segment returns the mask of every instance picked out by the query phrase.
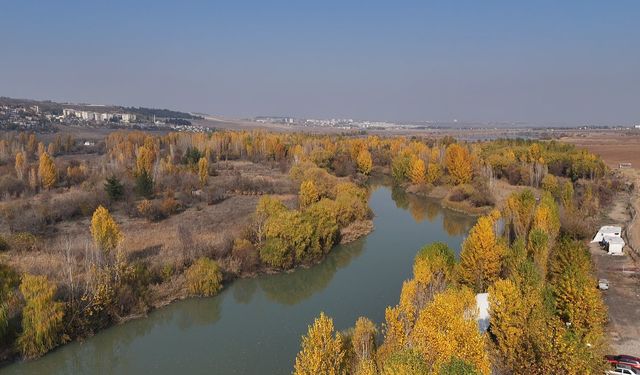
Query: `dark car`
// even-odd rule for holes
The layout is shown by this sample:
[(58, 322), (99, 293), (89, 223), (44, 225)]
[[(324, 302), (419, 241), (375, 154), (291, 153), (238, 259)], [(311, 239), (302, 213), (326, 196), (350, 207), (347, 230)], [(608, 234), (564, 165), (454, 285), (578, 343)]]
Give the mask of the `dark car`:
[(628, 355), (608, 355), (604, 357), (607, 361), (613, 365), (625, 365), (631, 368), (640, 369), (640, 358)]

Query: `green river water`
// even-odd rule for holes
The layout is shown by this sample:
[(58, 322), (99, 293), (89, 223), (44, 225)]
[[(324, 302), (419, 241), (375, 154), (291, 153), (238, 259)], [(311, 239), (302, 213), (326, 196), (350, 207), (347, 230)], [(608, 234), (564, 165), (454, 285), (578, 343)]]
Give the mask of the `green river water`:
[(110, 328), (84, 341), (65, 345), (35, 361), (15, 363), (0, 369), (2, 374), (291, 374), (301, 337), (321, 311), (332, 317), (337, 329), (345, 329), (353, 325), (359, 316), (366, 316), (378, 323), (384, 321), (384, 308), (397, 303), (403, 281), (411, 276), (412, 261), (417, 251), (425, 244), (436, 241), (446, 242), (458, 253), (463, 238), (474, 223), (474, 218), (444, 209), (435, 201), (410, 195), (386, 186), (373, 186), (370, 205), (374, 213), (375, 230), (368, 236), (349, 244), (336, 247), (323, 262), (311, 268), (278, 275), (268, 275), (231, 282), (217, 297), (185, 300), (152, 312), (148, 317)]

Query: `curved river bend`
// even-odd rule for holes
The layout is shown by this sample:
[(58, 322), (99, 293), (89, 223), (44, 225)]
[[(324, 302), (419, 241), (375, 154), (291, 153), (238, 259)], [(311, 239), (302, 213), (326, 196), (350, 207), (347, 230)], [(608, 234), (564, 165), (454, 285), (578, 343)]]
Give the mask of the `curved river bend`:
[(378, 323), (384, 321), (384, 308), (397, 303), (403, 281), (410, 277), (413, 259), (418, 249), (429, 242), (444, 241), (458, 252), (462, 240), (476, 219), (441, 208), (438, 202), (405, 194), (398, 190), (383, 186), (372, 187), (370, 205), (374, 212), (375, 231), (360, 240), (334, 249), (322, 263), (309, 269), (302, 269), (289, 273), (234, 281), (216, 297), (181, 301), (152, 312), (148, 317), (110, 328), (81, 343), (75, 342), (62, 347), (36, 361), (15, 363), (0, 370), (2, 374), (206, 374), (290, 374), (300, 343), (300, 338), (322, 310), (332, 317), (337, 329), (345, 329), (353, 325), (359, 316), (366, 316)]

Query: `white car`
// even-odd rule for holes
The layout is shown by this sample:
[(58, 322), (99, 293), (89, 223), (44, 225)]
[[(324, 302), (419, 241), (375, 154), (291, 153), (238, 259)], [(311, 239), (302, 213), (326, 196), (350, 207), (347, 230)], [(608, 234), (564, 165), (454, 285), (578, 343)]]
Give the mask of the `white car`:
[(598, 283), (598, 288), (601, 290), (608, 290), (609, 288), (609, 283), (607, 279), (600, 279)]
[(630, 368), (624, 368), (618, 367), (618, 368), (606, 372), (606, 375), (638, 375), (638, 373), (634, 370)]

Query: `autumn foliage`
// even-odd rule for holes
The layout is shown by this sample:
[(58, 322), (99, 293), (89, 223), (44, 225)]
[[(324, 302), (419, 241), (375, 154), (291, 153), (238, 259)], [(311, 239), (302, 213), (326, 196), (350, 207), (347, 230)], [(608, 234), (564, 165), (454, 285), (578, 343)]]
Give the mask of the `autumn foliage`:
[(123, 238), (123, 236), (117, 224), (107, 209), (103, 206), (99, 206), (94, 213), (91, 220), (91, 232), (95, 244), (99, 249), (108, 254), (114, 251)]

